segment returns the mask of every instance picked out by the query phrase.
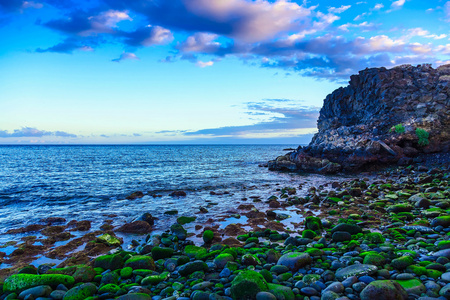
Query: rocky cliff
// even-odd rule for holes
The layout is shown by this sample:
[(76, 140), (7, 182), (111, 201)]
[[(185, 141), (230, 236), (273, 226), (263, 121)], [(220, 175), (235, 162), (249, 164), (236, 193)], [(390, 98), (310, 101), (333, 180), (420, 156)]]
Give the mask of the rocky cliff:
[(448, 152), (450, 147), (450, 64), (433, 69), (429, 64), (415, 66), (403, 65), (391, 69), (381, 68), (373, 68), (360, 71), (358, 75), (352, 75), (348, 86), (336, 90), (325, 98), (318, 121), (318, 131), (308, 146), (287, 154), (269, 162), (269, 168), (273, 170), (284, 170), (329, 173), (334, 173), (342, 169), (347, 170), (363, 169), (368, 166), (375, 164), (379, 165), (396, 163), (401, 164), (409, 164), (419, 153)]

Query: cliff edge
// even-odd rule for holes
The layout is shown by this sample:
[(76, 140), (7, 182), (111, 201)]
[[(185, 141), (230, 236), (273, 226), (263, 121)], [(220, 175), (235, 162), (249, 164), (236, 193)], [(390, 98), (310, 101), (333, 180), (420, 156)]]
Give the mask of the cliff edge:
[(410, 164), (416, 156), (422, 153), (450, 152), (450, 65), (444, 65), (435, 69), (429, 64), (415, 66), (403, 65), (391, 69), (381, 68), (373, 68), (360, 71), (358, 75), (351, 75), (348, 87), (338, 89), (326, 97), (318, 120), (318, 131), (308, 146), (299, 148), (268, 163), (269, 169), (326, 173), (335, 173), (341, 170), (347, 171), (362, 170), (371, 165), (384, 165), (396, 163), (402, 165)]

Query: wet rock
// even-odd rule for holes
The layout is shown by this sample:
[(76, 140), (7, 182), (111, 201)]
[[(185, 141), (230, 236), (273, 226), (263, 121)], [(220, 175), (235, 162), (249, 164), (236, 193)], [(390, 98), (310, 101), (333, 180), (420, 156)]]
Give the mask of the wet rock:
[(232, 282), (231, 287), (231, 294), (234, 299), (255, 299), (258, 293), (268, 291), (269, 288), (264, 278), (258, 273), (254, 271), (243, 271), (237, 275)]
[(371, 283), (361, 292), (360, 296), (361, 300), (371, 300), (375, 299), (380, 300), (405, 300), (409, 297), (407, 293), (400, 284), (394, 281), (390, 280), (381, 280), (379, 281), (375, 281)]
[(185, 191), (173, 191), (170, 195), (170, 196), (175, 197), (186, 197), (187, 195)]
[(151, 225), (147, 222), (143, 221), (133, 221), (135, 222), (128, 223), (123, 225), (116, 230), (116, 231), (126, 233), (141, 234), (145, 234), (149, 233), (153, 230), (152, 229)]
[(342, 281), (347, 278), (353, 276), (372, 275), (376, 273), (378, 269), (375, 265), (361, 264), (355, 264), (341, 269), (336, 272), (336, 278), (340, 281)]
[(287, 267), (292, 271), (295, 272), (299, 269), (308, 265), (311, 264), (312, 260), (311, 256), (307, 253), (295, 252), (290, 252), (292, 253), (283, 254), (285, 255), (281, 256), (277, 263), (279, 265), (283, 265)]

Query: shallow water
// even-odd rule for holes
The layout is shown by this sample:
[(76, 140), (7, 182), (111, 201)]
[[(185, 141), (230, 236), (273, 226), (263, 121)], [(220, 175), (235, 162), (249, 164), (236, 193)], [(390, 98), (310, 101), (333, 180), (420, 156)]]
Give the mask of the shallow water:
[[(63, 217), (68, 220), (92, 220), (93, 230), (102, 225), (105, 219), (113, 219), (113, 225), (120, 225), (137, 217), (144, 212), (148, 212), (159, 219), (155, 225), (155, 230), (163, 231), (181, 215), (198, 216), (197, 223), (202, 223), (218, 215), (226, 215), (228, 211), (235, 209), (241, 203), (260, 205), (252, 202), (251, 196), (261, 196), (263, 201), (278, 188), (289, 186), (298, 188), (298, 194), (306, 191), (309, 186), (325, 184), (334, 178), (317, 175), (303, 175), (273, 172), (257, 166), (285, 153), (283, 149), (296, 146), (289, 145), (171, 145), (169, 146), (0, 146), (0, 239), (1, 244), (13, 238), (4, 234), (8, 229), (39, 223), (41, 219), (49, 217)], [(125, 199), (127, 195), (139, 190), (147, 194), (143, 198), (132, 200)], [(175, 190), (185, 190), (188, 197), (170, 197), (169, 193)], [(178, 215), (172, 216), (163, 214), (169, 210), (178, 210)], [(203, 214), (198, 214), (200, 206), (206, 207), (210, 212)], [(229, 193), (218, 195), (210, 195), (211, 191)], [(155, 193), (162, 197), (151, 197)], [(297, 187), (302, 183), (302, 190)]]

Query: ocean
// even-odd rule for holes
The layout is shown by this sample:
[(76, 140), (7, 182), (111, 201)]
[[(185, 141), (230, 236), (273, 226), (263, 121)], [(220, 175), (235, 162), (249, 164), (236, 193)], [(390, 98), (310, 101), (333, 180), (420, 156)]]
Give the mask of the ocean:
[[(3, 234), (10, 229), (40, 223), (42, 219), (49, 217), (62, 217), (68, 220), (91, 220), (94, 229), (102, 225), (105, 219), (111, 219), (116, 226), (132, 220), (147, 211), (159, 219), (155, 224), (155, 230), (163, 231), (181, 215), (189, 216), (196, 215), (201, 223), (236, 208), (240, 200), (258, 196), (264, 201), (280, 187), (288, 186), (306, 190), (309, 186), (323, 184), (330, 182), (330, 177), (318, 175), (307, 175), (273, 172), (259, 165), (286, 153), (285, 148), (296, 148), (297, 145), (112, 145), (48, 146), (0, 146), (0, 243), (12, 238)], [(141, 191), (146, 195), (142, 198), (129, 200), (125, 197), (136, 191)], [(170, 197), (170, 192), (181, 189), (187, 193), (187, 197)], [(206, 207), (209, 213), (198, 215), (200, 206)], [(177, 210), (179, 214), (173, 215), (163, 214), (169, 210)]]

